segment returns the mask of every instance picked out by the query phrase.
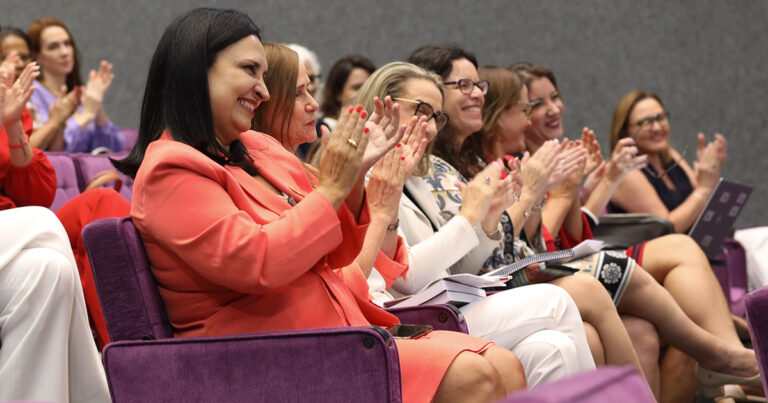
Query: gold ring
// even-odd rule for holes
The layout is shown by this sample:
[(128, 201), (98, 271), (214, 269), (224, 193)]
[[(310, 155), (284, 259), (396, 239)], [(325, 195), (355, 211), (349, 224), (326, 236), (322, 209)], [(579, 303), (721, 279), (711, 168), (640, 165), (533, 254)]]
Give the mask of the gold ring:
[(356, 149), (358, 148), (358, 145), (356, 141), (352, 139), (348, 139), (347, 141), (350, 145)]

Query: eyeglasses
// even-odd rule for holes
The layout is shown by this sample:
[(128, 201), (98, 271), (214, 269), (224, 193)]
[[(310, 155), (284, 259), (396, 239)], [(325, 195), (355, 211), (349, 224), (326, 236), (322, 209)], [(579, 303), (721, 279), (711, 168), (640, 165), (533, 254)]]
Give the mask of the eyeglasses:
[(484, 95), (488, 93), (487, 92), (489, 87), (489, 82), (484, 80), (476, 82), (473, 82), (471, 79), (466, 78), (455, 81), (443, 82), (444, 86), (452, 85), (456, 85), (459, 90), (463, 93), (468, 95), (471, 94), (475, 86), (479, 88)]
[(636, 132), (632, 136), (634, 139), (641, 131), (645, 131), (651, 128), (656, 121), (661, 125), (669, 121), (669, 113), (660, 113), (653, 116), (642, 119), (634, 123), (638, 128)]
[(392, 100), (417, 104), (414, 114), (414, 116), (426, 116), (428, 121), (434, 118), (437, 130), (438, 131), (442, 130), (445, 126), (449, 119), (448, 115), (441, 111), (439, 112), (435, 112), (432, 106), (425, 102), (418, 100), (414, 100), (396, 97)]
[(669, 172), (680, 164), (680, 161), (684, 160), (686, 154), (689, 148), (685, 147), (682, 152), (678, 158), (674, 160), (672, 164), (666, 168), (661, 173), (657, 173), (650, 165), (645, 166), (643, 169), (646, 173), (658, 179), (660, 179), (669, 174)]
[(519, 105), (522, 105), (526, 106), (522, 109), (522, 111), (528, 119), (529, 118), (531, 117), (534, 105), (534, 103), (530, 102), (524, 102), (520, 101), (516, 103)]

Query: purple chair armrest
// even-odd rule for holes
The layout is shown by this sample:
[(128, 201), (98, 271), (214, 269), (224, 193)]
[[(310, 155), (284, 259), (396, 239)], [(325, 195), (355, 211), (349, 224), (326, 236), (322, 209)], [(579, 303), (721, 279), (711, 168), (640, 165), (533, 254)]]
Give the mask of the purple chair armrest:
[(768, 330), (768, 287), (763, 287), (746, 295), (745, 302), (746, 314), (751, 338), (759, 366), (764, 390), (768, 393), (766, 374), (768, 370)]
[(273, 332), (243, 335), (191, 338), (179, 338), (145, 341), (119, 341), (106, 346), (102, 354), (113, 402), (184, 401), (315, 401), (319, 402), (364, 401), (401, 401), (401, 386), (398, 355), (395, 344), (385, 330), (371, 327), (336, 328)]
[(397, 308), (387, 308), (388, 312), (398, 317), (402, 323), (431, 325), (436, 330), (456, 331), (463, 333), (468, 333), (468, 329), (462, 313), (455, 306), (447, 305), (426, 305), (413, 307)]
[(644, 403), (654, 403), (655, 400), (649, 388), (640, 374), (633, 367), (628, 366), (624, 367), (601, 367), (595, 371), (591, 371), (577, 375), (515, 394), (502, 401), (504, 403), (555, 403), (565, 402), (576, 403), (599, 402)]

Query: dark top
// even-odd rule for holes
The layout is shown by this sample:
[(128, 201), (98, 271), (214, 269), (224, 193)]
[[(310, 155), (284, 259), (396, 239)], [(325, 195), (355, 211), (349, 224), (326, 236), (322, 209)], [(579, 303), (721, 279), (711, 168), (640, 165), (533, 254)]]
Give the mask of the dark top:
[[(657, 178), (655, 169), (649, 165), (641, 170), (641, 171), (654, 188), (657, 194), (668, 210), (672, 211), (685, 201), (694, 189), (683, 168), (678, 164), (672, 161), (666, 173), (674, 185), (676, 189), (671, 189), (666, 186), (662, 178)], [(627, 212), (611, 202), (609, 206), (610, 213), (623, 213)]]

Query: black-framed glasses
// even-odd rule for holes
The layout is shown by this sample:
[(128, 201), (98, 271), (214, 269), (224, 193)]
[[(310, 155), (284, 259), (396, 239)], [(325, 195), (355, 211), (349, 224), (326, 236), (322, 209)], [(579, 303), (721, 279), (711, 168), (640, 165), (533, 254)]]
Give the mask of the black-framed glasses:
[(441, 111), (439, 112), (435, 112), (433, 107), (429, 104), (423, 101), (394, 97), (393, 100), (398, 101), (404, 102), (413, 103), (417, 105), (413, 116), (426, 116), (428, 121), (434, 118), (437, 130), (438, 131), (442, 130), (445, 126), (449, 119), (448, 115)]
[(660, 173), (657, 173), (654, 168), (649, 165), (643, 167), (644, 172), (658, 179), (662, 179), (664, 176), (668, 175), (670, 171), (679, 165), (684, 158), (689, 148), (685, 147), (679, 157), (678, 157), (667, 167)]
[(471, 94), (475, 86), (479, 88), (484, 95), (488, 93), (489, 83), (490, 82), (483, 80), (474, 83), (471, 79), (465, 78), (460, 80), (445, 82), (442, 84), (445, 86), (452, 85), (456, 85), (459, 90), (463, 93), (468, 95)]
[(640, 132), (645, 131), (651, 128), (656, 121), (661, 125), (668, 123), (670, 117), (668, 112), (664, 112), (645, 118), (641, 119), (631, 125), (636, 125), (638, 128), (632, 136), (633, 140)]

